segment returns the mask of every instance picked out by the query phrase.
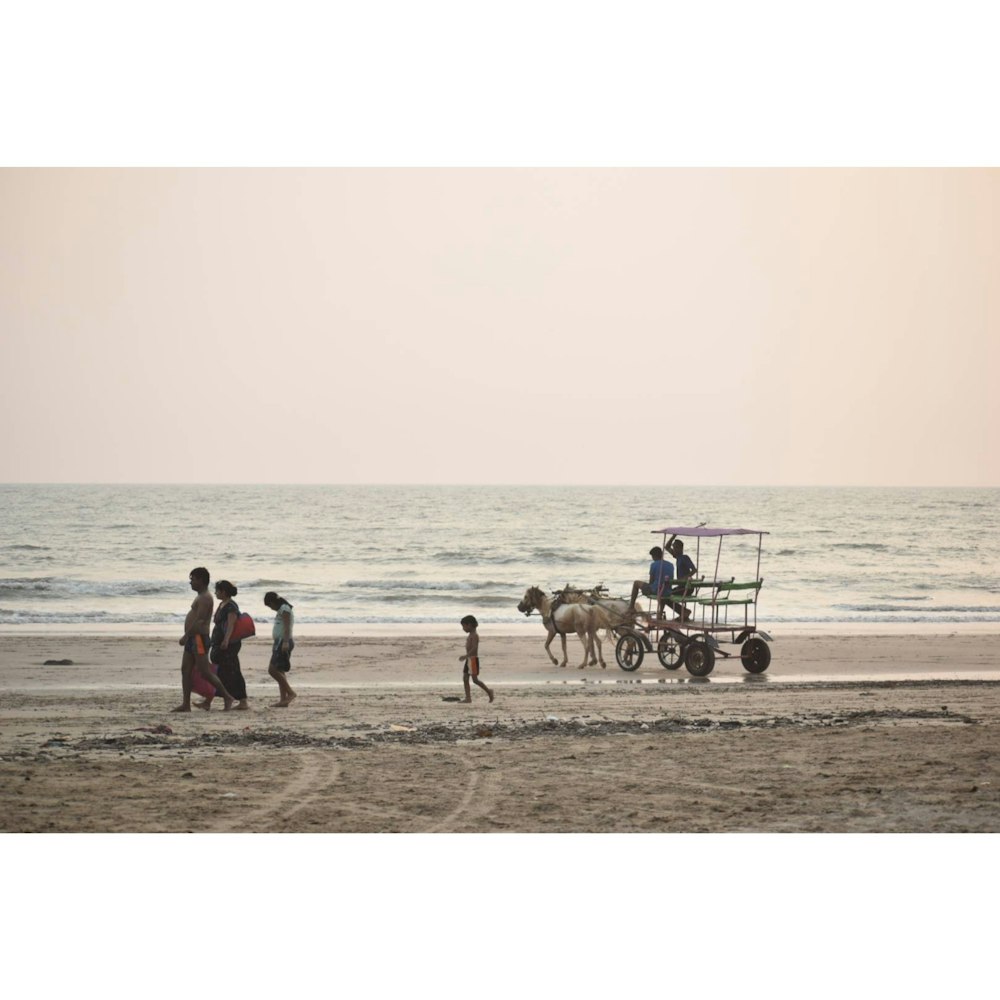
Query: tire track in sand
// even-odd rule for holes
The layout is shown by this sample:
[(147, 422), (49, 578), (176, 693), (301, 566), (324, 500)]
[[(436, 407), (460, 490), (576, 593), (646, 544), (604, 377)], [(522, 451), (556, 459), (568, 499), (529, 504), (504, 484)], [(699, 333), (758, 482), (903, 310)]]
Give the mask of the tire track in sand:
[[(299, 754), (299, 769), (292, 778), (265, 796), (262, 802), (246, 811), (237, 810), (211, 826), (211, 832), (268, 832), (274, 830), (273, 820), (280, 818), (284, 826), (291, 817), (323, 800), (342, 778), (341, 765), (322, 754)], [(483, 820), (495, 810), (499, 785), (499, 774), (491, 768), (472, 761), (462, 760), (467, 773), (464, 790), (455, 807), (444, 816), (425, 825), (419, 822), (419, 817), (396, 809), (386, 809), (360, 802), (340, 801), (339, 806), (342, 811), (382, 820), (381, 829), (408, 829), (412, 832), (445, 832), (481, 828)]]
[(498, 773), (492, 769), (463, 758), (462, 762), (467, 772), (466, 787), (458, 803), (453, 810), (440, 819), (423, 828), (420, 832), (460, 832), (460, 823), (464, 822), (475, 827), (496, 808), (499, 780)]
[(220, 821), (212, 827), (212, 832), (228, 832), (243, 831), (262, 832), (270, 830), (270, 821), (280, 816), (285, 820), (314, 803), (340, 780), (342, 770), (337, 762), (319, 758), (317, 754), (299, 754), (300, 767), (294, 778), (266, 796), (261, 804), (246, 812), (238, 812)]

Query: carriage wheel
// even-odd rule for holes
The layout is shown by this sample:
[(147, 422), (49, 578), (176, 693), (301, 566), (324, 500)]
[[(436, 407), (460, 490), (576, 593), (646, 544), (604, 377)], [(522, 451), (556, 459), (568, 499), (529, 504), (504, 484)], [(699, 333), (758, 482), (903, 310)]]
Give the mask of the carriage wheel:
[(741, 660), (745, 669), (752, 674), (760, 674), (766, 670), (771, 660), (771, 650), (765, 641), (756, 637), (747, 640), (741, 648)]
[(694, 676), (703, 677), (709, 675), (714, 667), (715, 655), (713, 650), (706, 641), (698, 639), (688, 642), (684, 657), (685, 665), (689, 673)]
[(627, 633), (620, 638), (616, 645), (616, 659), (619, 666), (622, 670), (629, 672), (635, 671), (641, 665), (644, 655), (644, 647), (641, 639), (633, 633)]
[(661, 637), (657, 645), (657, 654), (663, 667), (669, 670), (675, 670), (680, 667), (683, 657), (683, 645), (676, 635), (668, 633)]

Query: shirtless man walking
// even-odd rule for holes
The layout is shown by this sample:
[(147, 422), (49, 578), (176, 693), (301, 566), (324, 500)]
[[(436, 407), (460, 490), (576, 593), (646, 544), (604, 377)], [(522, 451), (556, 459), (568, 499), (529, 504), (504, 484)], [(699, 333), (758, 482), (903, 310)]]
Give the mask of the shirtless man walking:
[(184, 647), (181, 667), (183, 700), (181, 705), (175, 708), (173, 712), (191, 712), (192, 671), (197, 670), (223, 697), (225, 710), (230, 710), (235, 701), (211, 668), (208, 655), (210, 629), (214, 602), (208, 591), (210, 576), (207, 568), (197, 567), (190, 572), (189, 579), (191, 588), (197, 595), (185, 620), (185, 633), (178, 643)]

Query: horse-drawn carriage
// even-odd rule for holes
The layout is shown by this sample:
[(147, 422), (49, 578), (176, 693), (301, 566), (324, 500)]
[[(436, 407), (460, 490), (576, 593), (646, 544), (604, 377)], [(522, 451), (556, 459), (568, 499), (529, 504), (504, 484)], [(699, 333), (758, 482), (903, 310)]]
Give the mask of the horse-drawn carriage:
[[(663, 535), (665, 552), (668, 536), (697, 539), (695, 565), (701, 565), (701, 539), (718, 538), (713, 574), (708, 578), (704, 573), (675, 581), (667, 581), (663, 591), (650, 599), (650, 609), (645, 620), (617, 627), (616, 660), (621, 669), (632, 672), (640, 667), (646, 654), (655, 651), (662, 666), (669, 670), (676, 670), (683, 664), (691, 675), (703, 678), (712, 672), (717, 654), (727, 658), (733, 654), (721, 648), (721, 641), (740, 646), (740, 657), (743, 667), (752, 674), (764, 673), (770, 662), (770, 635), (757, 627), (757, 601), (763, 581), (759, 573), (763, 531), (740, 528), (698, 527), (665, 527), (651, 533)], [(739, 581), (734, 577), (720, 578), (719, 573), (723, 537), (757, 535), (756, 568), (752, 579)], [(665, 616), (664, 610), (677, 613), (672, 619)]]

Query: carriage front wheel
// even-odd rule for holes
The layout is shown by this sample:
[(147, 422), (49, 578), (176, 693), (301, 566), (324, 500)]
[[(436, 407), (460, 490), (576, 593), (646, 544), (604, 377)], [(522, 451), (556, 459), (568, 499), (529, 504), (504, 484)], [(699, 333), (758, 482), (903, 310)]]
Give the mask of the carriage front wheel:
[(626, 633), (617, 642), (615, 651), (617, 663), (622, 670), (629, 672), (635, 671), (641, 665), (645, 652), (642, 640), (633, 633)]
[(685, 666), (691, 675), (701, 677), (709, 675), (714, 668), (715, 656), (714, 651), (706, 641), (698, 640), (688, 642), (684, 655)]
[(745, 669), (752, 674), (760, 674), (766, 670), (771, 660), (771, 650), (765, 641), (757, 637), (753, 637), (746, 640), (741, 649), (741, 660)]
[(669, 670), (675, 670), (680, 667), (683, 657), (683, 648), (677, 636), (673, 634), (664, 634), (657, 643), (657, 653), (662, 666)]

